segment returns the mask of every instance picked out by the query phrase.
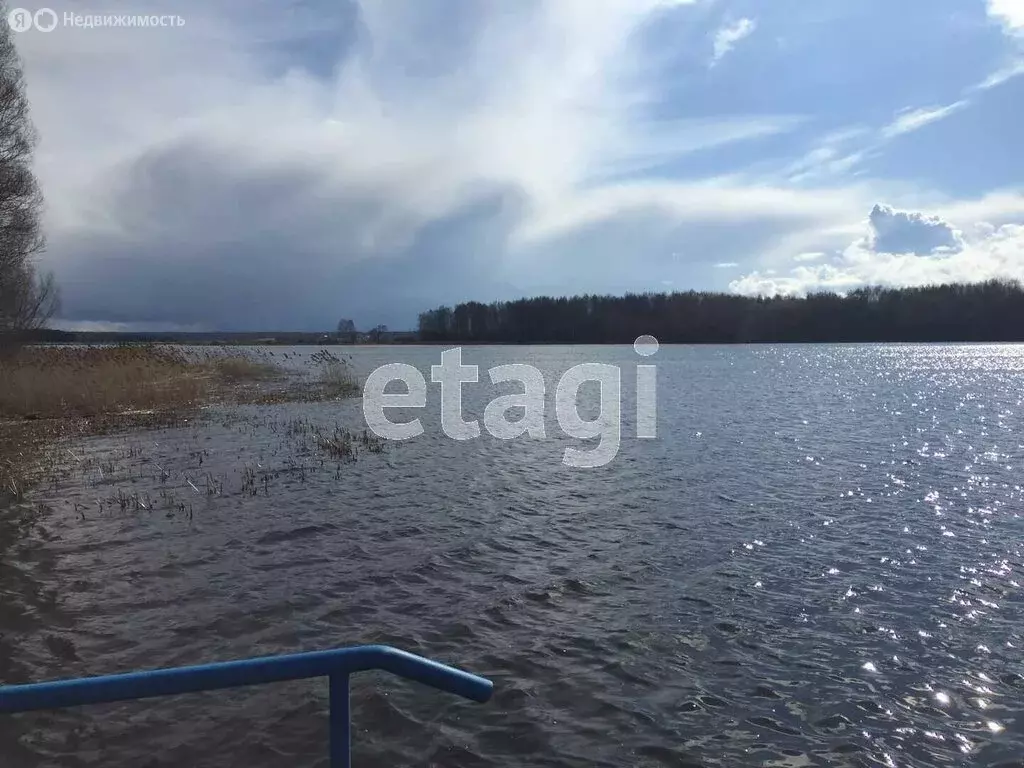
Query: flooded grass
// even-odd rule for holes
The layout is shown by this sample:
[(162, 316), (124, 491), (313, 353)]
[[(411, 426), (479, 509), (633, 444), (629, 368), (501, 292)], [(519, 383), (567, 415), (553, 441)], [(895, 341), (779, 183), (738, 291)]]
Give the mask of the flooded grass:
[(272, 364), (262, 361), (236, 355), (210, 360), (208, 366), (217, 377), (224, 381), (231, 382), (264, 380), (280, 376), (282, 371)]
[(354, 377), (349, 364), (326, 350), (322, 350), (311, 357), (311, 364), (319, 368), (318, 384), (324, 396), (337, 398), (352, 397), (359, 393), (359, 383)]
[[(359, 385), (348, 363), (325, 350), (312, 356), (304, 373), (280, 366), (263, 350), (187, 349), (159, 344), (87, 347), (27, 347), (0, 362), (0, 508), (7, 502), (20, 499), (31, 485), (47, 475), (61, 444), (87, 436), (181, 425), (198, 416), (206, 406), (320, 401), (352, 397), (359, 394)], [(315, 438), (334, 456), (346, 459), (360, 442), (365, 450), (375, 450), (369, 437), (337, 432)]]
[[(197, 502), (207, 507), (218, 499), (270, 496), (284, 483), (291, 494), (310, 482), (341, 479), (344, 465), (355, 461), (363, 454), (383, 454), (386, 443), (367, 431), (353, 431), (336, 423), (330, 424), (307, 418), (285, 418), (281, 411), (247, 410), (246, 416), (227, 409), (190, 427), (80, 440), (51, 454), (37, 480), (37, 489), (59, 507), (66, 507), (81, 521), (94, 516), (158, 514), (192, 520)], [(234, 451), (225, 447), (240, 440), (248, 446)], [(199, 447), (209, 440), (214, 447)]]

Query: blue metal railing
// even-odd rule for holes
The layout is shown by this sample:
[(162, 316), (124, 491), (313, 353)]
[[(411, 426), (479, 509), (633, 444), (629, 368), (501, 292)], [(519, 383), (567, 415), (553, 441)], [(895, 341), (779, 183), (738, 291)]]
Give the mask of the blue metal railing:
[(330, 752), (332, 768), (351, 768), (349, 675), (359, 671), (381, 670), (479, 702), (486, 702), (492, 694), (493, 684), (487, 679), (391, 647), (374, 645), (138, 672), (106, 676), (0, 687), (0, 714), (147, 698), (325, 676), (329, 678), (330, 708)]

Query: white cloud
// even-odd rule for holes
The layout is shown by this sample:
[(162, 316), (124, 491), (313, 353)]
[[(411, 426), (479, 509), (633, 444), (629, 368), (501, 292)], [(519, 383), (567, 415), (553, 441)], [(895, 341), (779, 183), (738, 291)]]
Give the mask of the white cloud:
[(796, 224), (825, 224), (848, 216), (851, 209), (863, 202), (862, 192), (852, 189), (825, 190), (785, 188), (781, 186), (746, 184), (725, 179), (691, 183), (643, 181), (578, 193), (558, 206), (552, 206), (532, 219), (517, 234), (523, 243), (549, 239), (620, 215), (655, 214), (675, 224), (686, 222), (731, 223), (771, 220), (787, 221)]
[(809, 262), (819, 260), (825, 257), (826, 253), (818, 251), (820, 252), (808, 252), (799, 254), (793, 257), (793, 260), (799, 262)]
[(906, 110), (898, 114), (890, 124), (882, 129), (881, 133), (884, 138), (888, 139), (917, 130), (927, 125), (943, 119), (959, 111), (967, 106), (969, 102), (964, 99), (948, 105)]
[(1024, 74), (1024, 60), (1017, 60), (995, 71), (975, 86), (975, 90), (987, 90), (1001, 85), (1023, 74)]
[(870, 154), (871, 147), (869, 143), (872, 139), (874, 132), (865, 126), (857, 125), (827, 133), (816, 140), (812, 148), (799, 158), (781, 169), (781, 174), (793, 183), (819, 182), (831, 177), (848, 174), (866, 159)]
[(824, 290), (845, 292), (864, 285), (879, 285), (897, 287), (976, 282), (992, 279), (1024, 279), (1024, 225), (1004, 225), (977, 242), (970, 243), (963, 251), (935, 256), (877, 253), (857, 244), (848, 248), (838, 263), (798, 267), (785, 276), (777, 277), (754, 271), (731, 283), (730, 290), (746, 295), (804, 295), (809, 292)]
[(722, 262), (712, 265), (716, 268), (724, 269), (729, 268), (734, 268), (739, 266), (739, 263), (735, 262)]
[(1024, 31), (1024, 0), (987, 0), (987, 7), (988, 13), (1002, 23), (1009, 32), (1019, 32)]
[(931, 216), (916, 212), (898, 211), (887, 205), (875, 205), (869, 216), (869, 223), (871, 231), (868, 241), (872, 249), (877, 252), (925, 254), (933, 253), (939, 250), (960, 250), (963, 245), (960, 234), (947, 222), (936, 216)]
[(790, 115), (760, 115), (732, 117), (711, 120), (707, 119), (685, 119), (665, 121), (646, 127), (640, 126), (625, 151), (618, 157), (610, 154), (602, 166), (608, 174), (633, 174), (656, 167), (663, 163), (679, 159), (688, 154), (736, 143), (790, 132), (801, 125), (803, 117)]
[(723, 59), (735, 46), (735, 45), (754, 32), (756, 28), (756, 22), (749, 18), (742, 18), (718, 29), (714, 36), (713, 55), (711, 62), (712, 67)]
[(932, 214), (951, 222), (962, 228), (966, 228), (980, 221), (993, 223), (999, 225), (1007, 223), (1018, 223), (1024, 220), (1024, 194), (1014, 191), (995, 191), (977, 200), (967, 200), (947, 202), (931, 206)]
[[(845, 248), (839, 256), (829, 263), (801, 264), (780, 275), (757, 269), (730, 283), (730, 290), (746, 295), (804, 295), (810, 292), (826, 290), (842, 293), (864, 285), (915, 286), (945, 283), (965, 283), (996, 279), (1024, 279), (1024, 225), (1013, 223), (996, 226), (982, 221), (962, 232), (952, 230), (949, 224), (933, 215), (899, 212), (879, 206), (883, 214), (872, 216), (882, 227), (885, 238), (879, 243), (878, 232), (870, 223), (866, 234)], [(880, 245), (904, 247), (907, 237), (920, 239), (923, 232), (924, 244), (933, 247), (915, 251), (891, 252)], [(937, 244), (951, 241), (955, 243), (955, 248)]]
[[(953, 115), (971, 104), (970, 99), (963, 99), (949, 105), (920, 108), (908, 108), (896, 113), (892, 121), (879, 129), (870, 129), (862, 125), (857, 125), (841, 130), (834, 131), (819, 138), (810, 150), (796, 160), (791, 162), (780, 171), (790, 182), (801, 184), (826, 182), (831, 179), (861, 175), (865, 172), (861, 167), (868, 160), (879, 156), (890, 141)], [(982, 83), (969, 90), (978, 90), (988, 86)]]

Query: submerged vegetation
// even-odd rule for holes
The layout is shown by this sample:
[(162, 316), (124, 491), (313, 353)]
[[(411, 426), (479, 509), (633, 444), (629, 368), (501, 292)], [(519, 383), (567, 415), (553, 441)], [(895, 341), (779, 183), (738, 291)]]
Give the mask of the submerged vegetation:
[[(39, 475), (45, 457), (60, 440), (145, 427), (162, 427), (185, 423), (210, 405), (255, 404), (323, 400), (357, 396), (360, 387), (348, 363), (325, 350), (309, 358), (307, 372), (277, 365), (270, 354), (249, 350), (187, 350), (182, 347), (155, 345), (126, 345), (99, 347), (26, 346), (0, 358), (0, 498), (20, 495)], [(380, 448), (371, 441), (339, 429), (332, 434), (310, 436), (327, 454), (339, 459), (354, 456), (357, 445), (374, 452)]]
[(209, 418), (168, 431), (146, 433), (135, 431), (85, 442), (50, 444), (51, 450), (40, 453), (33, 464), (35, 495), (46, 500), (46, 504), (16, 504), (0, 513), (0, 553), (5, 527), (30, 521), (47, 509), (61, 509), (80, 521), (129, 515), (152, 523), (164, 519), (192, 524), (216, 514), (217, 508), (234, 509), (237, 501), (272, 498), (280, 494), (286, 499), (299, 488), (343, 480), (344, 467), (364, 455), (384, 453), (385, 442), (367, 431), (353, 431), (335, 422), (311, 418), (287, 417), (276, 409), (219, 409)]

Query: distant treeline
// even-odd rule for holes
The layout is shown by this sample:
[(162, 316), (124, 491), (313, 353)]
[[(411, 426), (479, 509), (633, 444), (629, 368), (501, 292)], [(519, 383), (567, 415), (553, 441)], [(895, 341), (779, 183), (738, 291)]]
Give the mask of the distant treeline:
[(631, 294), (621, 297), (589, 295), (557, 298), (541, 297), (486, 304), (471, 302), (424, 312), (418, 317), (421, 342), (572, 343), (631, 343), (640, 335), (649, 334), (666, 343), (852, 342), (1024, 341), (1024, 289), (1018, 281), (996, 281), (896, 289), (867, 286), (845, 295), (818, 293), (802, 297), (748, 297), (723, 293), (693, 291), (668, 294)]
[(21, 340), (30, 343), (120, 344), (131, 343), (169, 343), (195, 345), (321, 345), (339, 343), (332, 334), (312, 332), (133, 332), (97, 331), (66, 331), (45, 328), (21, 334)]

